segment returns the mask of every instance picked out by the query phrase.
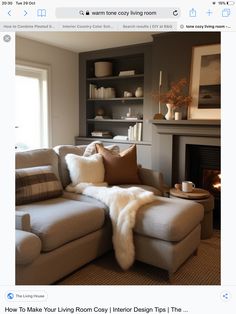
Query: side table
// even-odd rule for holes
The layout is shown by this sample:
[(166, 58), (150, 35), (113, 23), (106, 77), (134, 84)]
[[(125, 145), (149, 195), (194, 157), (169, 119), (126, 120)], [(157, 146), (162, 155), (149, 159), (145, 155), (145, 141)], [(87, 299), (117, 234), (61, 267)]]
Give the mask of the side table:
[(211, 237), (213, 233), (213, 216), (214, 202), (214, 198), (207, 190), (196, 188), (191, 192), (186, 193), (182, 191), (175, 188), (171, 188), (169, 192), (170, 196), (170, 198), (179, 198), (191, 200), (195, 201), (203, 205), (204, 209), (204, 218), (201, 223), (201, 239), (206, 239)]

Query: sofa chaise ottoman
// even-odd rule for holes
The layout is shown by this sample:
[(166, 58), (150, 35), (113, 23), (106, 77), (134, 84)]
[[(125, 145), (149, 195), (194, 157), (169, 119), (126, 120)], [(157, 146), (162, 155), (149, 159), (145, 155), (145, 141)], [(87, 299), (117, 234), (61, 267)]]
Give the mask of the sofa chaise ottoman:
[(200, 223), (203, 218), (203, 210), (202, 206), (192, 201), (182, 200), (173, 200), (168, 198), (156, 197), (156, 201), (150, 204), (144, 206), (137, 212), (136, 223), (134, 230), (134, 237), (136, 256), (137, 260), (150, 264), (168, 271), (169, 277), (171, 279), (172, 274), (180, 267), (187, 258), (197, 251), (200, 241), (201, 227)]

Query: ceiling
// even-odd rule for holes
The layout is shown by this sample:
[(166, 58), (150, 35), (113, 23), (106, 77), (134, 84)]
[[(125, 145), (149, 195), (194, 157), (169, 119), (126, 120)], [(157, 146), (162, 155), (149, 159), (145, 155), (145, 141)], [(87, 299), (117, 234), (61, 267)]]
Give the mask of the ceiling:
[(144, 43), (151, 42), (153, 33), (149, 32), (21, 32), (17, 33), (17, 37), (18, 36), (34, 40), (65, 49), (80, 53), (81, 52), (96, 50), (115, 47), (124, 46), (134, 44)]

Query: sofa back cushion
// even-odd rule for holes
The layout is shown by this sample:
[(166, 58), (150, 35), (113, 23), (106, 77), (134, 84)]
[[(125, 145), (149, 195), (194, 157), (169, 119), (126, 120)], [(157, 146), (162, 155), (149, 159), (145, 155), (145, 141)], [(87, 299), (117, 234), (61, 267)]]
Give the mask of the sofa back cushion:
[(105, 177), (104, 181), (110, 185), (131, 184), (142, 184), (138, 175), (137, 157), (136, 150), (136, 145), (133, 145), (124, 151), (118, 154), (111, 151), (105, 148), (101, 144), (96, 144), (97, 151), (103, 156), (103, 159), (105, 171)]
[(53, 171), (52, 166), (41, 166), (39, 167), (33, 167), (16, 169), (16, 205), (21, 205), (44, 200), (61, 196), (62, 194), (62, 187), (60, 182), (56, 176)]
[[(99, 144), (103, 146), (103, 143), (100, 141), (94, 141), (87, 145), (87, 146), (83, 154), (84, 157), (88, 157), (92, 155), (97, 153), (96, 144)], [(120, 151), (120, 149), (118, 145), (112, 144), (114, 145), (109, 145), (105, 147), (114, 153), (118, 154)]]
[(72, 154), (80, 156), (82, 156), (85, 150), (86, 146), (86, 145), (77, 146), (71, 145), (59, 145), (61, 146), (56, 146), (54, 149), (57, 154), (58, 154), (59, 158), (59, 173), (62, 185), (64, 188), (71, 183), (71, 181), (69, 171), (67, 167), (67, 162), (66, 164), (65, 156), (68, 154)]
[(53, 173), (58, 177), (56, 178), (60, 179), (58, 169), (58, 156), (53, 149), (35, 149), (37, 150), (32, 150), (21, 152), (17, 152), (15, 155), (15, 168), (17, 169), (22, 168), (26, 168), (42, 166), (46, 166), (50, 165), (52, 167)]

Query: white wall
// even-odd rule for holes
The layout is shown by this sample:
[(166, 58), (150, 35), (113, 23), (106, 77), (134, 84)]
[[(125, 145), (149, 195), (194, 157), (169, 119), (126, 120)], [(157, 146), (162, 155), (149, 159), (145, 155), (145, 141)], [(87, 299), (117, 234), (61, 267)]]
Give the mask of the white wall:
[(79, 133), (79, 111), (78, 88), (78, 54), (70, 51), (20, 37), (16, 37), (16, 59), (49, 65), (51, 68), (51, 116), (52, 138), (52, 146), (63, 144), (74, 144), (74, 137)]

